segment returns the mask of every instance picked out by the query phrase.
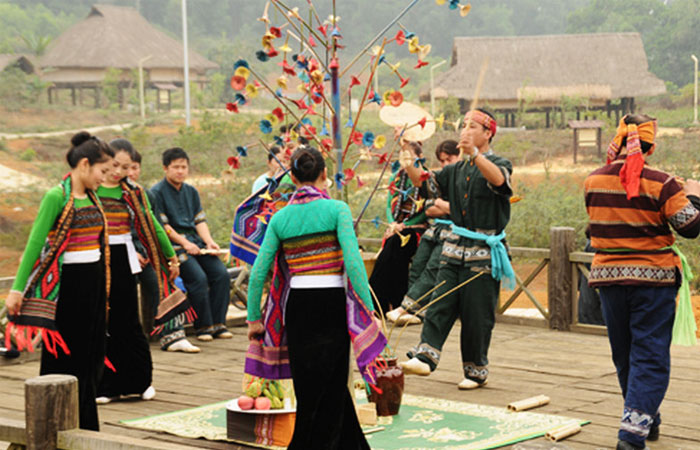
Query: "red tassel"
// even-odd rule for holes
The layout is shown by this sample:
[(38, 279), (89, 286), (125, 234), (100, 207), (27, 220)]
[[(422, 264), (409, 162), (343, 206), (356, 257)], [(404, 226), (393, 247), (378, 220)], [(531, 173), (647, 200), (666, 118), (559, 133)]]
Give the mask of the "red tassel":
[(620, 171), (620, 179), (622, 184), (626, 191), (628, 200), (639, 196), (640, 180), (640, 176), (644, 166), (644, 158), (641, 152), (637, 151), (628, 155), (624, 164)]
[(383, 391), (375, 385), (371, 383), (368, 383), (368, 384), (372, 390), (374, 390), (377, 394), (382, 395), (383, 393)]
[(13, 322), (8, 322), (5, 332), (5, 347), (8, 349), (12, 348), (11, 341), (11, 337), (13, 325)]
[(112, 371), (116, 373), (117, 372), (114, 366), (113, 365), (105, 355), (104, 362), (105, 366)]

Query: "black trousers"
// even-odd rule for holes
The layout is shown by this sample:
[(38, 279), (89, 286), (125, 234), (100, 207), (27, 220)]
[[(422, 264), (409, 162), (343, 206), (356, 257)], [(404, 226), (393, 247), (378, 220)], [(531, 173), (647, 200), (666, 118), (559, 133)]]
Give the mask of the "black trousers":
[(59, 349), (56, 358), (44, 348), (42, 352), (40, 374), (67, 374), (76, 376), (78, 380), (79, 410), (79, 428), (99, 431), (99, 420), (95, 401), (98, 384), (103, 372), (105, 351), (105, 315), (104, 266), (102, 262), (82, 264), (66, 264), (62, 266), (61, 282), (56, 313), (56, 326), (68, 347), (71, 355), (66, 355)]
[(285, 315), (291, 369), (297, 404), (295, 430), (289, 450), (328, 450), (341, 449), (346, 450), (370, 449), (361, 429), (347, 385), (350, 341), (347, 326), (344, 288), (323, 288), (319, 289), (291, 289)]
[(106, 356), (115, 368), (116, 372), (106, 367), (98, 391), (98, 396), (115, 397), (121, 395), (140, 394), (152, 384), (152, 360), (148, 340), (143, 331), (139, 318), (138, 300), (136, 278), (131, 272), (128, 260), (126, 245), (111, 245), (111, 290), (109, 300), (110, 308), (109, 312)]

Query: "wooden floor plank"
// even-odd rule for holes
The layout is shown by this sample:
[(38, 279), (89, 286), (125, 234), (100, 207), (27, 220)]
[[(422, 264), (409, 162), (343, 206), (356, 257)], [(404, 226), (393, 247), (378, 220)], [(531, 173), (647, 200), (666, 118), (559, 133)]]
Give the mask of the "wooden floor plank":
[[(496, 323), (490, 353), (490, 373), (488, 386), (474, 391), (459, 391), (456, 385), (462, 378), (459, 343), (459, 324), (453, 329), (443, 349), (441, 364), (430, 377), (406, 377), (405, 392), (412, 394), (504, 407), (508, 402), (540, 394), (549, 395), (551, 403), (534, 411), (579, 418), (592, 421), (580, 433), (555, 446), (538, 439), (512, 447), (523, 449), (572, 449), (615, 448), (622, 400), (606, 336), (552, 331), (544, 328)], [(193, 448), (224, 449), (249, 449), (244, 446), (190, 439), (126, 427), (120, 421), (228, 400), (239, 395), (247, 344), (246, 327), (234, 327), (234, 339), (201, 343), (190, 337), (203, 351), (198, 354), (186, 354), (161, 351), (156, 343), (152, 343), (154, 386), (158, 394), (154, 400), (146, 402), (137, 400), (119, 401), (99, 406), (102, 431), (134, 437), (188, 445)], [(697, 348), (672, 347), (672, 369), (670, 386), (662, 408), (663, 420), (661, 440), (652, 444), (652, 449), (700, 448), (700, 429), (695, 421), (700, 415), (700, 390), (696, 381), (700, 365)], [(24, 393), (24, 379), (36, 376), (40, 370), (37, 359), (19, 364), (5, 364), (0, 371), (0, 416), (23, 421)], [(402, 361), (405, 353), (420, 340), (420, 325), (406, 328), (395, 351)], [(396, 344), (399, 329), (393, 332), (392, 346)], [(360, 379), (356, 369), (353, 376)]]

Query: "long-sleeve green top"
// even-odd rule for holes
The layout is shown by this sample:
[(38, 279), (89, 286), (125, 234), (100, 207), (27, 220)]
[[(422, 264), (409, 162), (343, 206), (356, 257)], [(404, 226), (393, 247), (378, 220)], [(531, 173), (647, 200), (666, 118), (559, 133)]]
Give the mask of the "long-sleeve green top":
[(268, 225), (265, 236), (250, 275), (248, 289), (248, 321), (261, 320), (260, 304), (264, 280), (273, 263), (276, 254), (284, 240), (321, 232), (335, 231), (342, 251), (346, 273), (353, 287), (369, 310), (374, 310), (370, 294), (366, 270), (360, 254), (350, 209), (346, 203), (337, 200), (321, 199), (304, 204), (296, 204), (288, 205), (273, 215)]
[[(155, 217), (148, 197), (146, 194), (146, 209), (148, 214), (150, 215), (155, 227), (156, 237), (166, 258), (170, 259), (176, 255), (171, 243), (165, 231), (159, 222)], [(110, 187), (100, 186), (97, 190), (98, 197), (103, 198), (121, 199), (123, 196), (123, 191), (121, 186)]]
[[(12, 289), (18, 291), (23, 291), (25, 287), (30, 274), (35, 263), (39, 258), (43, 247), (48, 236), (63, 208), (63, 190), (61, 186), (57, 185), (48, 190), (42, 199), (36, 218), (34, 222), (13, 284)], [(94, 205), (88, 196), (84, 198), (74, 198), (74, 205), (75, 209)]]

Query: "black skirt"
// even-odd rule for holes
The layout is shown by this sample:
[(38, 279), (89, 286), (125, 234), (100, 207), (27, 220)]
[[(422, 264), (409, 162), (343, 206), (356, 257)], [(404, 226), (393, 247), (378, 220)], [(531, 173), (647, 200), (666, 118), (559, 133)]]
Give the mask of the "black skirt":
[(291, 289), (286, 309), (285, 320), (292, 376), (297, 402), (297, 409), (294, 433), (289, 449), (298, 450), (370, 449), (359, 424), (352, 399), (347, 385), (349, 364), (350, 342), (347, 326), (344, 288), (324, 288), (320, 289)]
[(66, 355), (59, 348), (57, 357), (48, 352), (45, 347), (42, 351), (40, 374), (67, 374), (76, 376), (78, 380), (79, 408), (79, 428), (99, 431), (99, 421), (95, 400), (98, 384), (104, 368), (105, 344), (105, 292), (104, 285), (105, 279), (104, 264), (100, 262), (83, 264), (66, 264), (62, 265), (61, 281), (56, 313), (56, 327), (69, 348), (70, 355)]
[(152, 384), (152, 360), (148, 341), (140, 324), (138, 302), (136, 277), (131, 272), (127, 255), (126, 245), (111, 245), (111, 290), (109, 300), (109, 309), (106, 357), (115, 368), (116, 372), (106, 367), (98, 391), (98, 396), (115, 397), (120, 395), (141, 394)]
[(406, 245), (402, 247), (400, 237), (396, 233), (386, 240), (382, 249), (378, 256), (372, 273), (369, 282), (384, 312), (400, 306), (408, 289), (409, 266), (418, 246), (420, 236), (425, 230), (421, 228), (406, 228), (400, 233), (405, 236), (410, 235), (410, 239)]

